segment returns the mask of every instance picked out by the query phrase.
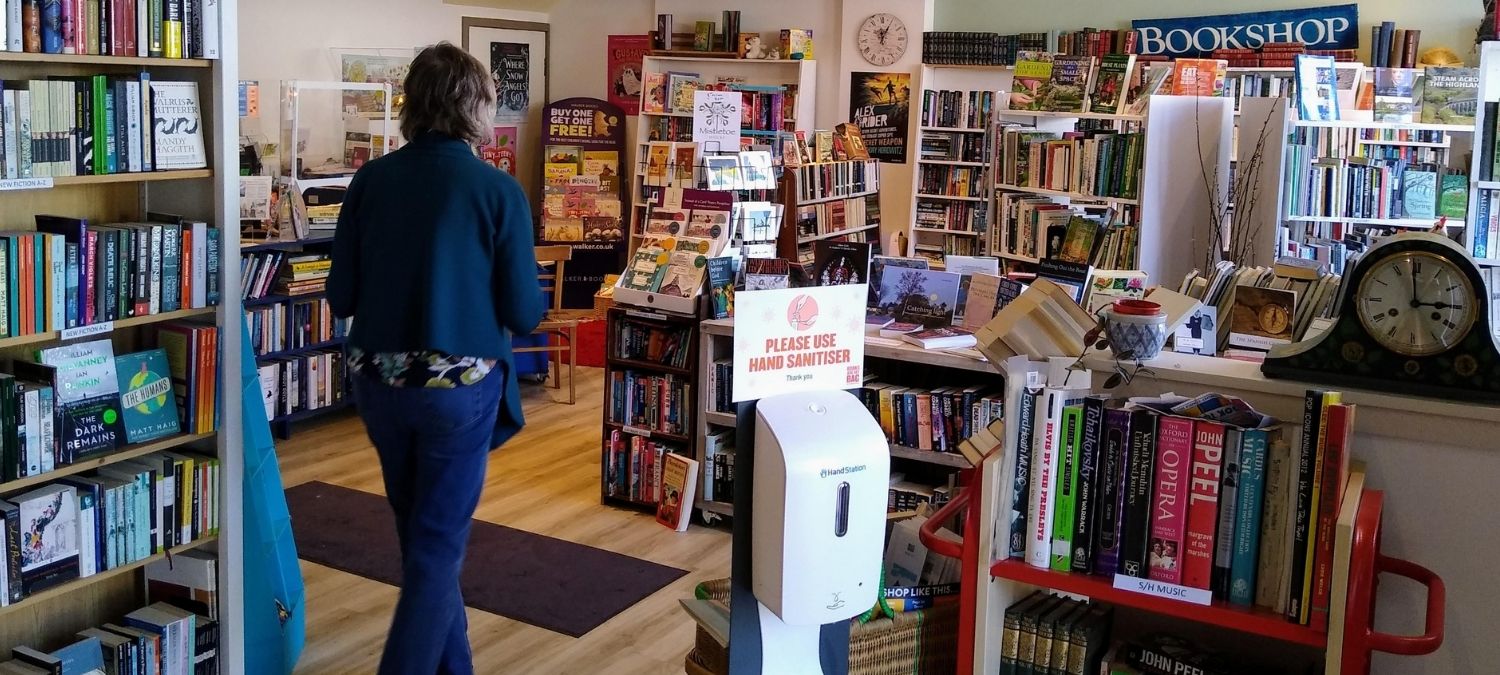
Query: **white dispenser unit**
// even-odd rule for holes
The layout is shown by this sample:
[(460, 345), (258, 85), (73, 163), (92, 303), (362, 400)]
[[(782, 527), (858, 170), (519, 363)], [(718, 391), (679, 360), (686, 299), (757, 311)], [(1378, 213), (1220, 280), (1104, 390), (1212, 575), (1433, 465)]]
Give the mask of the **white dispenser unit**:
[(889, 447), (880, 428), (857, 398), (845, 391), (817, 391), (782, 395), (759, 400), (756, 410), (752, 535), (752, 589), (760, 604), (764, 674), (820, 673), (817, 646), (819, 626), (851, 618), (871, 608), (877, 599), (884, 543), (890, 459)]

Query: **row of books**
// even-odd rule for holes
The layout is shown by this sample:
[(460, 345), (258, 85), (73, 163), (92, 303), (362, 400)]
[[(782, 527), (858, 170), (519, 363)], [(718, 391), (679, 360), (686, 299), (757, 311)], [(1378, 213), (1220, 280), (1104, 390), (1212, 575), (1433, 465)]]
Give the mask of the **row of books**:
[(5, 81), (0, 108), (0, 161), (6, 178), (64, 177), (205, 168), (206, 164), (196, 83), (153, 80), (147, 72), (127, 77), (99, 75), (85, 77)]
[(0, 502), (10, 554), (0, 564), (3, 604), (12, 604), (42, 591), (154, 556), (174, 547), (185, 545), (218, 533), (219, 511), (218, 492), (220, 465), (217, 459), (198, 455), (163, 452), (114, 463), (85, 474), (69, 477)]
[(91, 225), (84, 219), (43, 215), (35, 216), (37, 230), (0, 232), (0, 331), (0, 337), (19, 336), (217, 304), (219, 299), (218, 259), (221, 245), (220, 231), (202, 222), (190, 222), (175, 216), (148, 214), (150, 222)]
[(1113, 612), (1107, 605), (1055, 595), (1047, 591), (1036, 591), (1007, 608), (1004, 613), (1000, 670), (1000, 675), (1012, 675), (1044, 673), (1081, 673), (1111, 675), (1110, 671), (1100, 670), (1110, 646)]
[(732, 362), (727, 359), (721, 359), (711, 364), (711, 369), (706, 373), (707, 379), (706, 385), (712, 397), (709, 410), (713, 412), (732, 413), (736, 408), (732, 398), (733, 385), (733, 369)]
[(917, 190), (919, 194), (970, 197), (983, 197), (986, 189), (987, 168), (945, 165), (923, 164), (919, 166), (919, 173)]
[(919, 195), (914, 216), (915, 225), (920, 228), (945, 230), (960, 232), (984, 232), (988, 209), (983, 204), (933, 199), (923, 199)]
[(929, 127), (984, 130), (988, 127), (991, 117), (999, 107), (996, 99), (1001, 96), (1001, 92), (973, 90), (923, 90), (919, 126)]
[[(1019, 54), (1015, 68), (1013, 90), (1007, 101), (1007, 109), (1021, 111), (1088, 112), (1114, 114), (1130, 112), (1139, 114), (1144, 108), (1132, 110), (1127, 94), (1134, 94), (1136, 101), (1142, 101), (1162, 85), (1160, 79), (1151, 80), (1152, 88), (1133, 91), (1132, 84), (1138, 79), (1146, 81), (1138, 69), (1146, 66), (1145, 61), (1137, 64), (1135, 55), (1113, 54), (1098, 57), (1086, 55), (1076, 56), (1046, 52), (1024, 51)], [(1182, 59), (1178, 62), (1186, 64), (1193, 60)]]
[(919, 158), (924, 161), (955, 161), (988, 163), (990, 159), (990, 147), (985, 141), (984, 136), (972, 133), (929, 131), (922, 132), (920, 139)]
[(612, 430), (605, 451), (605, 495), (637, 502), (656, 503), (661, 500), (663, 483), (662, 478), (663, 459), (666, 454), (679, 453), (682, 448), (646, 437), (617, 429)]
[(119, 675), (143, 673), (166, 675), (215, 675), (219, 672), (218, 647), (220, 638), (217, 620), (201, 614), (201, 603), (174, 601), (158, 601), (128, 613), (117, 622), (86, 629), (75, 634), (76, 641), (49, 653), (25, 645), (12, 648), (11, 660), (0, 664), (0, 671), (9, 675), (48, 675), (74, 673)]
[(880, 424), (889, 442), (912, 448), (942, 452), (957, 452), (958, 444), (979, 429), (988, 427), (991, 421), (1003, 418), (1004, 394), (980, 385), (961, 387), (956, 386), (927, 389), (874, 381), (866, 383), (857, 393), (861, 401)]
[(1046, 49), (1048, 45), (1048, 33), (1027, 33), (1006, 35), (990, 32), (929, 31), (923, 34), (922, 62), (927, 64), (944, 65), (990, 65), (1001, 66), (1014, 64), (1017, 51)]
[(1488, 259), (1500, 257), (1500, 192), (1488, 188), (1477, 193), (1473, 239), (1471, 254), (1478, 259)]
[(703, 440), (703, 500), (713, 502), (734, 503), (734, 429), (727, 429), (705, 436)]
[(931, 509), (939, 508), (950, 500), (950, 487), (941, 485), (932, 485), (908, 479), (903, 472), (891, 472), (888, 490), (887, 514), (916, 512), (924, 506)]
[(642, 88), (642, 111), (649, 114), (691, 114), (694, 109), (694, 94), (698, 91), (737, 91), (742, 94), (741, 125), (744, 129), (778, 131), (788, 127), (787, 121), (796, 118), (797, 85), (753, 85), (728, 81), (724, 77), (713, 83), (703, 81), (697, 73), (675, 72), (648, 72), (644, 74)]
[[(869, 195), (865, 196), (800, 206), (796, 209), (796, 225), (799, 238), (804, 237), (823, 236), (851, 229), (856, 229), (879, 224), (879, 195)], [(863, 235), (862, 231), (853, 235)]]
[(1061, 32), (1057, 34), (1053, 51), (1066, 55), (1103, 57), (1109, 55), (1134, 54), (1139, 35), (1133, 30), (1084, 28), (1080, 30)]
[(347, 333), (349, 320), (335, 317), (326, 299), (319, 298), (291, 303), (280, 303), (268, 306), (250, 308), (245, 311), (245, 319), (251, 338), (251, 345), (255, 354), (261, 356), (271, 353), (304, 348), (343, 339)]
[(1405, 161), (1356, 158), (1312, 158), (1302, 146), (1288, 145), (1287, 149), (1288, 165), (1285, 188), (1288, 215), (1335, 218), (1436, 220), (1441, 215), (1462, 221), (1466, 217), (1468, 180), (1463, 174), (1445, 174), (1437, 164), (1409, 164)]
[(945, 257), (953, 255), (971, 256), (982, 255), (983, 247), (977, 237), (955, 236), (943, 236), (941, 243), (919, 242), (914, 245), (913, 253), (916, 258), (923, 259), (934, 265), (940, 265)]
[(1139, 240), (1139, 226), (1133, 223), (1133, 209), (1123, 209), (1125, 217), (1113, 220), (1087, 215), (1045, 198), (1008, 193), (999, 202), (1003, 226), (1000, 248), (1003, 253), (1030, 258), (1052, 259), (1089, 266), (1098, 270), (1134, 270)]
[(309, 354), (267, 360), (258, 366), (258, 374), (269, 420), (296, 413), (332, 407), (345, 401), (349, 394), (347, 384), (349, 375), (344, 354), (336, 347)]
[(1421, 29), (1398, 29), (1394, 21), (1385, 21), (1371, 27), (1371, 39), (1370, 46), (1372, 66), (1378, 68), (1417, 68), (1421, 33)]
[(879, 161), (866, 159), (837, 162), (806, 164), (790, 169), (796, 171), (797, 199), (802, 202), (864, 194), (878, 191), (880, 187)]
[(1238, 47), (1222, 47), (1214, 49), (1208, 54), (1208, 58), (1225, 61), (1229, 67), (1294, 67), (1298, 55), (1309, 54), (1306, 44), (1298, 41), (1282, 41), (1280, 42), (1267, 42), (1256, 48)]
[(1082, 135), (1026, 131), (1018, 128), (1005, 129), (1001, 141), (1001, 185), (1044, 189), (1093, 196), (1135, 199), (1139, 193), (1140, 166), (1144, 149), (1144, 133), (1089, 132)]
[(691, 327), (661, 326), (627, 320), (615, 321), (614, 356), (618, 358), (655, 363), (674, 368), (686, 368), (691, 354)]
[[(1354, 406), (1342, 405), (1337, 392), (1308, 391), (1302, 440), (1296, 448), (1283, 438), (1283, 429), (1237, 400), (1209, 393), (1196, 399), (1166, 398), (1121, 407), (1105, 398), (1059, 387), (1022, 395), (1008, 555), (1036, 567), (1109, 576), (1118, 574), (1203, 590), (1236, 606), (1259, 606), (1285, 615), (1292, 621), (1326, 630), (1332, 563), (1332, 528), (1347, 479)], [(1193, 482), (1179, 479), (1191, 467)]]
[[(1227, 261), (1221, 261), (1205, 273), (1195, 270), (1184, 278), (1177, 292), (1204, 303), (1206, 312), (1210, 308), (1217, 320), (1217, 334), (1204, 336), (1204, 340), (1215, 339), (1214, 344), (1265, 351), (1274, 343), (1299, 341), (1311, 330), (1315, 319), (1331, 316), (1341, 291), (1342, 276), (1329, 270), (1335, 266), (1317, 261), (1302, 261), (1282, 258), (1272, 267), (1237, 266)], [(1279, 307), (1289, 320), (1278, 331), (1270, 331), (1257, 319), (1261, 309), (1268, 306)]]
[(154, 58), (219, 58), (221, 45), (219, 3), (212, 0), (6, 0), (0, 4), (5, 12), (5, 20), (0, 27), (0, 42), (6, 51), (34, 53), (149, 57)]
[(657, 375), (628, 370), (612, 371), (609, 386), (609, 405), (607, 421), (629, 427), (677, 435), (685, 435), (691, 432), (691, 410), (697, 406), (692, 396), (694, 386), (686, 378), (675, 375)]

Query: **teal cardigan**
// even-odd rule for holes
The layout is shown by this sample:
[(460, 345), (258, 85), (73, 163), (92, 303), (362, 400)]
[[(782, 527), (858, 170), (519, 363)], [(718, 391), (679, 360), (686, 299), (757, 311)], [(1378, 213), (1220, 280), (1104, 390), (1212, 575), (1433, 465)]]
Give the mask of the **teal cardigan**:
[(511, 334), (528, 334), (538, 325), (545, 311), (535, 258), (531, 216), (524, 192), (515, 179), (478, 159), (464, 142), (429, 131), (390, 155), (369, 162), (354, 176), (343, 203), (335, 236), (327, 294), (332, 311), (340, 317), (354, 317), (348, 343), (369, 353), (434, 350), (456, 355), (497, 359), (503, 367), (504, 394), (490, 447), (497, 448), (522, 428), (524, 420), (511, 349)]

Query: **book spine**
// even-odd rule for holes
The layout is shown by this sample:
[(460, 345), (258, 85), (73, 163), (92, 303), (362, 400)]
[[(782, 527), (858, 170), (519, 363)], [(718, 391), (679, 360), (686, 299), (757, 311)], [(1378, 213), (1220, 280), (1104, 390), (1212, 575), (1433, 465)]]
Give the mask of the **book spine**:
[(208, 306), (217, 306), (220, 302), (220, 285), (221, 229), (216, 227), (210, 227), (206, 229), (207, 234), (205, 252), (206, 271), (205, 276), (205, 301)]
[(22, 32), (24, 40), (24, 51), (30, 53), (42, 53), (42, 0), (16, 0), (21, 4), (22, 20)]
[(1317, 487), (1317, 473), (1321, 462), (1322, 448), (1323, 411), (1328, 394), (1320, 390), (1308, 390), (1304, 397), (1299, 464), (1297, 468), (1297, 494), (1293, 525), (1293, 545), (1288, 606), (1288, 618), (1299, 623), (1305, 623), (1307, 615), (1306, 601), (1310, 584), (1307, 583), (1311, 566), (1309, 562), (1310, 544), (1314, 540), (1313, 521), (1316, 512), (1315, 491)]
[(202, 30), (201, 35), (202, 50), (201, 57), (207, 59), (220, 59), (222, 47), (221, 28), (221, 9), (219, 0), (202, 0), (201, 19)]
[(163, 286), (164, 240), (163, 225), (151, 225), (150, 230), (150, 275), (147, 288), (148, 304), (148, 314), (156, 314), (162, 312)]
[(1129, 459), (1122, 517), (1118, 571), (1130, 577), (1146, 578), (1148, 574), (1147, 564), (1148, 540), (1152, 506), (1151, 499), (1154, 475), (1157, 416), (1149, 411), (1133, 411), (1131, 421)]
[(101, 271), (102, 284), (101, 305), (100, 309), (105, 321), (114, 321), (119, 319), (118, 305), (116, 301), (120, 292), (118, 275), (119, 257), (122, 253), (117, 245), (119, 241), (112, 231), (101, 232), (102, 237), (101, 246), (103, 250), (103, 267)]
[(1011, 523), (1008, 556), (1014, 558), (1025, 558), (1028, 528), (1032, 464), (1035, 409), (1038, 393), (1023, 389), (1020, 393), (1017, 413), (1018, 437), (1016, 449), (1015, 471), (1011, 497)]
[(1242, 433), (1240, 461), (1240, 479), (1238, 485), (1238, 506), (1236, 515), (1229, 598), (1231, 603), (1248, 607), (1253, 605), (1256, 587), (1257, 559), (1262, 513), (1268, 438), (1265, 430), (1247, 430)]
[(1056, 503), (1052, 535), (1050, 567), (1058, 572), (1071, 570), (1072, 546), (1072, 535), (1076, 522), (1076, 488), (1078, 481), (1079, 438), (1082, 424), (1082, 410), (1080, 406), (1068, 406), (1063, 413), (1060, 441), (1058, 445), (1059, 467), (1057, 478)]
[(164, 0), (163, 30), (164, 38), (164, 58), (184, 58), (185, 54), (184, 47), (183, 0)]
[(10, 605), (19, 602), (23, 597), (23, 593), (21, 573), (22, 566), (21, 551), (21, 535), (19, 507), (9, 506), (4, 509), (5, 544), (5, 554), (6, 558), (5, 573), (7, 577)]
[(1054, 516), (1056, 483), (1058, 474), (1062, 419), (1062, 394), (1060, 390), (1048, 389), (1043, 392), (1044, 405), (1038, 406), (1034, 450), (1034, 459), (1029, 506), (1029, 534), (1026, 547), (1026, 562), (1035, 567), (1046, 569), (1050, 567), (1051, 544)]
[(1333, 567), (1334, 531), (1347, 481), (1349, 455), (1355, 408), (1351, 405), (1337, 404), (1328, 406), (1326, 413), (1327, 417), (1326, 448), (1317, 519), (1314, 553), (1311, 558), (1314, 566), (1309, 625), (1315, 629), (1326, 632), (1328, 627)]
[(23, 3), (17, 0), (6, 0), (5, 5), (6, 15), (5, 19), (6, 25), (6, 35), (5, 46), (7, 51), (16, 52), (25, 52), (24, 38)]
[(1222, 476), (1224, 444), (1224, 426), (1215, 422), (1197, 421), (1194, 428), (1192, 475), (1189, 485), (1186, 535), (1184, 545), (1183, 572), (1181, 584), (1192, 588), (1207, 589), (1211, 587), (1215, 542)]
[(162, 271), (160, 287), (161, 291), (161, 312), (171, 312), (181, 309), (180, 285), (181, 281), (181, 227), (177, 225), (169, 225), (162, 228)]
[(1095, 574), (1111, 576), (1118, 570), (1120, 530), (1129, 457), (1129, 446), (1131, 413), (1121, 409), (1110, 409), (1105, 411), (1105, 424), (1099, 475), (1100, 498), (1093, 570)]
[(1287, 543), (1291, 528), (1289, 520), (1294, 509), (1295, 489), (1295, 465), (1293, 448), (1278, 436), (1270, 440), (1267, 454), (1266, 487), (1263, 502), (1260, 548), (1258, 562), (1255, 605), (1285, 615), (1286, 593), (1282, 589), (1289, 567), (1289, 547)]
[(1075, 524), (1072, 535), (1072, 547), (1071, 572), (1088, 573), (1093, 569), (1095, 545), (1095, 527), (1099, 518), (1100, 470), (1100, 455), (1104, 445), (1105, 411), (1105, 400), (1100, 397), (1090, 397), (1085, 400), (1083, 411), (1082, 433), (1079, 443), (1078, 475), (1076, 491)]
[(1226, 430), (1223, 454), (1224, 460), (1220, 493), (1219, 510), (1217, 514), (1212, 576), (1210, 587), (1216, 597), (1227, 597), (1231, 576), (1234, 528), (1238, 505), (1239, 463), (1242, 434), (1240, 429), (1230, 428)]
[(1182, 584), (1182, 547), (1187, 517), (1187, 482), (1182, 470), (1190, 465), (1193, 454), (1193, 421), (1177, 417), (1163, 417), (1158, 420), (1156, 439), (1156, 482), (1152, 499), (1155, 504), (1152, 515), (1150, 549), (1148, 557), (1150, 579), (1171, 584)]

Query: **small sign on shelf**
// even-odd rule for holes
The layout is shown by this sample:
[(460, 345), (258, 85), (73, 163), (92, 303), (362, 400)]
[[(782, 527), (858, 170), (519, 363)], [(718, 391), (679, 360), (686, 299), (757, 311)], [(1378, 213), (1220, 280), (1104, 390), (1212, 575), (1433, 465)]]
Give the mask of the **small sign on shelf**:
[(50, 189), (54, 187), (54, 182), (52, 177), (37, 177), (33, 178), (21, 178), (0, 180), (0, 191), (38, 190), (45, 189)]
[(1121, 574), (1115, 574), (1113, 582), (1114, 589), (1129, 591), (1166, 599), (1182, 601), (1197, 605), (1208, 606), (1212, 604), (1212, 594), (1211, 590), (1194, 588), (1143, 578), (1134, 577)]
[(111, 333), (114, 329), (114, 321), (107, 321), (105, 322), (92, 324), (65, 329), (60, 332), (60, 340), (67, 341), (82, 338)]

